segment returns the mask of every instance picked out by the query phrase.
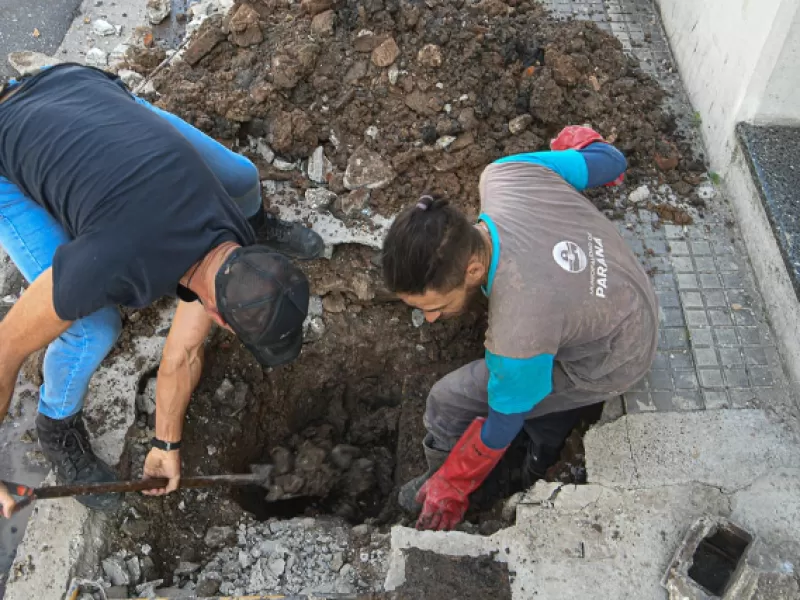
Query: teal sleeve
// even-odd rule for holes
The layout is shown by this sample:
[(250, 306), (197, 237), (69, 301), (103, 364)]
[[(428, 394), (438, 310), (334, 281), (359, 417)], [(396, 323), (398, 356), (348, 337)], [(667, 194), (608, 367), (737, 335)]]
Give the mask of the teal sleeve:
[(589, 173), (585, 159), (578, 150), (571, 149), (560, 151), (547, 151), (519, 154), (498, 159), (494, 164), (499, 164), (515, 162), (524, 162), (543, 166), (553, 171), (559, 175), (571, 185), (579, 191), (586, 189), (589, 181)]
[(553, 354), (542, 354), (529, 358), (522, 359), (505, 357), (486, 351), (485, 359), (489, 372), (488, 395), (490, 408), (499, 413), (505, 414), (522, 413), (529, 411), (552, 391), (552, 378), (554, 358)]

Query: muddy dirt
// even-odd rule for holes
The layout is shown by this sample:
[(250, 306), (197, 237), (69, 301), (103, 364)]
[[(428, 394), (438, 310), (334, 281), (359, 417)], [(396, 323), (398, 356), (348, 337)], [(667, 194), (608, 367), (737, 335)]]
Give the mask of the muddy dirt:
[[(154, 78), (159, 104), (217, 138), (230, 141), (263, 138), (282, 161), (306, 160), (319, 145), (330, 162), (324, 181), (335, 193), (346, 192), (346, 172), (354, 157), (375, 153), (380, 182), (364, 199), (368, 210), (389, 216), (427, 190), (450, 197), (470, 214), (478, 212), (478, 178), (483, 167), (502, 155), (543, 149), (564, 125), (589, 123), (624, 152), (629, 160), (628, 183), (654, 178), (686, 189), (689, 196), (706, 168), (675, 131), (674, 118), (662, 110), (663, 91), (624, 54), (618, 41), (589, 22), (553, 22), (538, 3), (484, 0), (480, 2), (426, 3), (398, 0), (345, 1), (313, 0), (289, 5), (281, 0), (267, 0), (234, 8), (231, 18), (209, 18), (187, 51), (186, 60)], [(298, 172), (287, 174), (254, 155), (265, 179), (291, 179), (301, 190), (315, 185)], [(612, 209), (609, 193), (592, 194), (601, 208)]]
[[(629, 192), (638, 181), (656, 181), (691, 191), (703, 181), (704, 164), (677, 135), (672, 117), (661, 110), (663, 92), (624, 55), (618, 41), (587, 22), (553, 22), (535, 2), (426, 3), (389, 0), (349, 1), (305, 0), (299, 5), (267, 0), (234, 8), (229, 18), (207, 18), (183, 59), (155, 76), (156, 102), (229, 145), (248, 148), (264, 179), (302, 191), (319, 187), (338, 195), (331, 210), (346, 222), (374, 213), (390, 215), (425, 191), (447, 195), (473, 217), (478, 213), (478, 177), (483, 166), (505, 154), (543, 149), (563, 125), (589, 123), (627, 154)], [(315, 324), (298, 361), (275, 370), (262, 369), (234, 337), (218, 329), (208, 343), (204, 375), (188, 412), (182, 454), (185, 474), (245, 471), (251, 462), (279, 465), (271, 490), (183, 491), (160, 500), (134, 497), (118, 524), (123, 535), (112, 545), (135, 553), (147, 546), (158, 574), (167, 580), (179, 561), (205, 561), (210, 551), (200, 542), (210, 526), (234, 526), (244, 509), (261, 519), (330, 514), (378, 526), (411, 521), (396, 508), (396, 487), (425, 469), (421, 450), (423, 401), (435, 380), (483, 354), (485, 313), (480, 306), (461, 319), (414, 327), (410, 309), (394, 301), (381, 285), (379, 253), (366, 247), (339, 245), (331, 259), (302, 264), (319, 299)], [(515, 445), (493, 477), (496, 493), (469, 515), (478, 533), (489, 533), (504, 525), (496, 500), (519, 490), (521, 444)], [(547, 476), (567, 483), (584, 481), (582, 437), (591, 417), (568, 440), (560, 461)], [(143, 409), (132, 432), (122, 469), (138, 477), (152, 432), (153, 416)], [(120, 352), (129, 347), (133, 335), (152, 332), (157, 320), (153, 309), (126, 313)], [(633, 209), (607, 189), (590, 193), (590, 198), (611, 216)], [(681, 208), (660, 211), (662, 219), (686, 223)], [(137, 53), (140, 71), (156, 57)], [(313, 153), (320, 172), (308, 168)]]
[(512, 596), (509, 581), (509, 574), (507, 565), (497, 562), (492, 557), (449, 557), (426, 551), (411, 549), (405, 553), (406, 569), (406, 582), (394, 592), (387, 594), (387, 600), (427, 600), (435, 598), (439, 600), (483, 600), (490, 598), (501, 600), (510, 600)]

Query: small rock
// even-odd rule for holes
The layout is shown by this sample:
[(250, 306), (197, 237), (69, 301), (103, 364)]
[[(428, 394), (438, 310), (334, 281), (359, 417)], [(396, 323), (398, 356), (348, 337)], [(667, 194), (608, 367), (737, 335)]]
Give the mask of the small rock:
[(154, 597), (156, 588), (164, 583), (164, 579), (158, 579), (146, 582), (139, 585), (135, 587), (137, 595), (148, 597)]
[(443, 136), (436, 141), (436, 147), (441, 150), (444, 150), (448, 148), (456, 141), (456, 136)]
[(290, 171), (295, 169), (296, 165), (295, 163), (286, 161), (282, 159), (274, 159), (273, 166), (277, 169), (283, 171)]
[(425, 320), (424, 312), (418, 308), (412, 309), (411, 317), (412, 323), (415, 328), (419, 328), (424, 324)]
[(129, 90), (132, 90), (142, 83), (144, 81), (144, 77), (137, 72), (125, 69), (121, 69), (123, 70), (118, 71), (118, 75), (122, 81)]
[(231, 527), (215, 526), (209, 528), (206, 533), (204, 540), (206, 546), (217, 549), (235, 544), (236, 540), (236, 531)]
[(302, 0), (300, 4), (302, 9), (306, 11), (309, 15), (314, 16), (331, 9), (333, 5), (333, 0)]
[(258, 138), (253, 145), (254, 152), (267, 163), (272, 163), (275, 157), (275, 153), (274, 152), (263, 138)]
[(235, 389), (233, 383), (229, 379), (225, 378), (222, 382), (218, 388), (215, 393), (215, 400), (218, 402), (228, 404), (233, 398)]
[(525, 114), (516, 117), (510, 121), (508, 125), (509, 131), (512, 135), (516, 135), (526, 130), (532, 122), (533, 118), (530, 114)]
[(374, 140), (378, 138), (379, 132), (378, 128), (373, 125), (368, 127), (365, 131), (365, 136), (373, 139)]
[(351, 530), (352, 535), (356, 538), (369, 538), (371, 531), (371, 526), (365, 523), (353, 527)]
[(92, 26), (94, 33), (100, 36), (106, 36), (115, 35), (117, 31), (116, 27), (107, 21), (102, 19), (96, 19), (92, 24)]
[(237, 46), (244, 47), (255, 45), (263, 42), (263, 35), (259, 23), (259, 15), (254, 8), (247, 4), (241, 4), (230, 20), (229, 26), (231, 31), (231, 39)]
[(680, 156), (678, 151), (674, 144), (663, 142), (658, 142), (656, 145), (656, 150), (654, 154), (654, 160), (659, 169), (664, 172), (674, 170), (678, 165)]
[(349, 194), (338, 197), (334, 205), (334, 210), (344, 216), (352, 216), (361, 212), (368, 204), (371, 194), (370, 190), (366, 188), (362, 188), (351, 191)]
[(102, 561), (101, 564), (103, 570), (106, 576), (113, 585), (126, 586), (131, 583), (130, 576), (125, 563), (123, 559), (117, 556), (110, 556)]
[(371, 52), (381, 43), (382, 39), (374, 35), (373, 31), (365, 30), (360, 30), (353, 41), (353, 47), (355, 51), (363, 53)]
[(200, 577), (195, 588), (195, 594), (199, 597), (211, 597), (216, 595), (220, 588), (221, 582), (221, 577), (215, 573), (213, 574), (209, 573)]
[(400, 71), (398, 67), (394, 64), (388, 69), (388, 78), (391, 85), (396, 85), (399, 79)]
[(277, 477), (275, 482), (278, 487), (279, 485), (284, 494), (291, 495), (297, 494), (302, 490), (305, 483), (304, 479), (298, 475), (294, 474), (289, 474), (283, 475)]
[(332, 35), (334, 31), (336, 15), (333, 10), (327, 10), (318, 14), (313, 17), (311, 27), (313, 32), (322, 35)]
[(48, 56), (42, 53), (31, 51), (20, 51), (18, 52), (13, 52), (8, 55), (8, 61), (11, 66), (19, 75), (23, 76), (38, 72), (41, 68), (62, 63), (64, 61), (60, 59)]
[(126, 562), (127, 569), (131, 579), (131, 582), (135, 584), (141, 580), (142, 572), (140, 564), (138, 557), (134, 556), (129, 559)]
[(103, 67), (107, 66), (108, 60), (106, 52), (98, 48), (91, 48), (87, 53), (85, 59), (85, 64), (90, 66), (99, 67)]
[(309, 159), (307, 170), (309, 178), (316, 183), (322, 184), (327, 183), (327, 175), (333, 171), (333, 164), (324, 156), (324, 149), (322, 146), (318, 146), (314, 151)]
[(186, 576), (196, 572), (200, 570), (201, 565), (191, 562), (185, 561), (181, 561), (173, 573), (177, 576)]
[(373, 50), (372, 55), (372, 60), (373, 64), (381, 68), (390, 66), (396, 60), (400, 53), (400, 50), (394, 38), (390, 37)]
[(331, 461), (340, 469), (345, 470), (350, 467), (354, 459), (361, 455), (361, 450), (357, 447), (345, 444), (340, 444), (331, 449)]
[(470, 107), (461, 110), (458, 116), (458, 120), (465, 132), (466, 131), (472, 131), (478, 127), (478, 120), (476, 117), (474, 109)]
[(241, 550), (238, 555), (238, 562), (242, 570), (243, 569), (247, 569), (253, 564), (253, 560), (250, 554)]
[(307, 204), (315, 211), (326, 210), (336, 201), (338, 197), (335, 193), (323, 188), (308, 188), (305, 193), (305, 199)]
[(361, 146), (350, 156), (343, 182), (345, 187), (351, 191), (360, 188), (377, 189), (385, 187), (394, 179), (396, 175), (390, 165), (384, 162), (381, 156), (365, 146)]
[(304, 343), (311, 343), (317, 341), (322, 338), (326, 330), (325, 322), (319, 317), (311, 317), (306, 319), (303, 326), (303, 339)]
[(417, 61), (424, 66), (432, 68), (439, 68), (442, 64), (442, 55), (439, 46), (432, 44), (427, 44), (418, 52)]
[(151, 24), (156, 25), (160, 24), (163, 21), (169, 16), (171, 8), (171, 4), (170, 0), (148, 0), (146, 7), (146, 14), (147, 18)]
[(142, 578), (145, 581), (154, 579), (156, 575), (156, 571), (154, 562), (152, 558), (148, 556), (146, 556), (140, 559), (140, 563)]
[(202, 24), (192, 38), (183, 55), (183, 60), (191, 66), (195, 65), (223, 40), (227, 37), (221, 30), (216, 19), (208, 18)]
[(277, 447), (272, 450), (270, 454), (274, 468), (275, 475), (283, 475), (291, 472), (294, 467), (294, 457), (291, 451), (284, 447)]
[(342, 567), (343, 567), (345, 563), (344, 558), (344, 552), (335, 552), (332, 557), (330, 563), (331, 569), (336, 572), (339, 572)]
[(286, 565), (286, 561), (282, 558), (273, 558), (268, 561), (268, 568), (272, 573), (276, 577), (280, 577), (284, 573)]
[(633, 204), (637, 204), (645, 202), (650, 199), (651, 193), (647, 185), (643, 185), (638, 187), (629, 194), (628, 198), (629, 202)]
[(322, 300), (324, 309), (330, 313), (336, 314), (344, 312), (346, 308), (346, 301), (342, 295), (334, 292), (324, 296)]
[(713, 199), (716, 195), (716, 190), (712, 184), (708, 183), (709, 184), (703, 184), (697, 187), (695, 190), (699, 198), (705, 200), (709, 200)]

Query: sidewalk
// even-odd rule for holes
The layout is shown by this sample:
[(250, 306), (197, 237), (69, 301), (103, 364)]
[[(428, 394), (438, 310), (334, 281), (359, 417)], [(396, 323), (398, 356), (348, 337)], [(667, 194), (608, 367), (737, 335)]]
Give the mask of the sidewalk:
[[(661, 332), (657, 357), (649, 376), (624, 396), (623, 417), (590, 430), (585, 439), (589, 485), (575, 487), (541, 482), (525, 494), (516, 509), (517, 525), (486, 539), (459, 533), (431, 534), (398, 527), (393, 530), (389, 588), (405, 580), (405, 551), (414, 547), (453, 556), (495, 554), (498, 561), (508, 563), (513, 598), (582, 599), (608, 598), (663, 599), (668, 595), (659, 582), (687, 530), (701, 515), (725, 516), (753, 532), (796, 570), (800, 568), (800, 415), (796, 394), (789, 386), (740, 233), (726, 200), (709, 184), (707, 206), (691, 226), (661, 223), (656, 213), (643, 209), (619, 223), (620, 231), (652, 275), (660, 303)], [(545, 3), (559, 16), (591, 19), (614, 34), (633, 57), (671, 93), (670, 103), (679, 124), (700, 146), (698, 133), (691, 131), (693, 112), (683, 90), (654, 4), (648, 0), (549, 0)], [(648, 188), (653, 197), (673, 193), (654, 182)]]

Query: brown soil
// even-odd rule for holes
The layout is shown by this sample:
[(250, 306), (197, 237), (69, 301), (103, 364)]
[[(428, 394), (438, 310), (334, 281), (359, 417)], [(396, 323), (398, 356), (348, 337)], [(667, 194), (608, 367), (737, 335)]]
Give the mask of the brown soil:
[(508, 566), (488, 556), (478, 557), (450, 557), (423, 550), (411, 549), (405, 553), (405, 569), (406, 579), (403, 585), (393, 592), (386, 595), (388, 600), (483, 600), (490, 598), (501, 600), (510, 600), (512, 596), (510, 587)]
[[(269, 0), (253, 4), (230, 23), (211, 17), (189, 49), (190, 64), (180, 63), (154, 77), (160, 105), (227, 143), (250, 136), (265, 138), (281, 158), (306, 159), (319, 144), (334, 165), (327, 187), (344, 193), (343, 176), (354, 150), (362, 146), (378, 154), (394, 174), (388, 185), (371, 193), (368, 204), (375, 213), (391, 214), (426, 190), (446, 194), (472, 216), (478, 213), (478, 178), (482, 167), (501, 155), (543, 149), (562, 126), (588, 122), (625, 152), (629, 161), (628, 183), (652, 176), (671, 183), (697, 183), (704, 168), (675, 133), (672, 118), (660, 109), (663, 92), (625, 57), (618, 41), (586, 22), (552, 22), (536, 2), (425, 3), (402, 0), (340, 1), (331, 14), (329, 0), (304, 0), (301, 6)], [(266, 503), (263, 490), (238, 491), (234, 499), (258, 516), (335, 513), (353, 522), (391, 523), (405, 520), (394, 505), (397, 486), (425, 469), (421, 449), (423, 400), (436, 379), (482, 355), (486, 313), (480, 309), (457, 320), (414, 328), (408, 308), (392, 300), (381, 287), (377, 253), (364, 247), (339, 246), (331, 260), (304, 264), (315, 294), (323, 296), (325, 332), (318, 341), (307, 343), (297, 362), (272, 370), (263, 370), (234, 338), (218, 330), (208, 345), (204, 375), (188, 413), (183, 454), (185, 474), (245, 471), (250, 463), (282, 463), (280, 486), (270, 496), (310, 494), (313, 500)], [(141, 518), (122, 517), (120, 546), (151, 545), (158, 570), (168, 575), (179, 560), (199, 560), (205, 551), (201, 541), (208, 525), (234, 525), (241, 511), (225, 493), (184, 491), (161, 499), (133, 498), (133, 509)], [(548, 474), (555, 480), (578, 481), (585, 477), (579, 433), (569, 439), (562, 462)], [(143, 414), (131, 436), (126, 466), (134, 476), (140, 475), (150, 423)], [(127, 315), (123, 348), (133, 334), (153, 331), (152, 311)], [(520, 475), (512, 452), (498, 479), (502, 496), (511, 492)], [(303, 189), (314, 185), (298, 171), (287, 177), (292, 186)], [(264, 179), (287, 179), (286, 174), (260, 163)], [(611, 209), (608, 192), (591, 194), (598, 207)], [(456, 137), (447, 150), (437, 148), (436, 141), (445, 136)], [(386, 66), (392, 62), (400, 69), (394, 85)], [(502, 523), (486, 514), (487, 533)], [(371, 125), (379, 131), (374, 137), (364, 134)], [(323, 32), (333, 16), (333, 34)]]
[[(231, 140), (249, 135), (265, 138), (278, 155), (290, 160), (305, 159), (320, 144), (335, 168), (329, 178), (330, 189), (343, 192), (342, 179), (353, 150), (363, 145), (379, 154), (396, 176), (385, 188), (371, 192), (370, 209), (391, 215), (426, 190), (449, 196), (470, 214), (478, 212), (478, 178), (483, 167), (502, 155), (543, 149), (564, 125), (589, 123), (624, 152), (629, 160), (628, 182), (654, 176), (673, 184), (695, 185), (705, 166), (677, 136), (673, 118), (661, 110), (664, 92), (625, 56), (618, 41), (589, 22), (552, 22), (538, 3), (494, 0), (434, 4), (402, 0), (340, 1), (332, 12), (312, 18), (307, 13), (330, 7), (328, 0), (288, 5), (280, 0), (266, 0), (245, 6), (250, 27), (261, 29), (263, 42), (244, 48), (232, 25), (221, 19), (208, 19), (198, 40), (189, 47), (192, 65), (182, 62), (156, 76), (153, 83), (161, 95), (157, 103), (220, 139)], [(319, 33), (319, 17), (333, 18), (333, 33)], [(457, 139), (444, 151), (435, 142), (448, 135)], [(262, 164), (265, 179), (286, 176)], [(300, 176), (292, 184), (304, 188), (312, 184)], [(364, 134), (371, 125), (378, 129), (374, 138)], [(396, 54), (391, 68), (381, 66)], [(602, 193), (597, 203), (606, 205)]]

